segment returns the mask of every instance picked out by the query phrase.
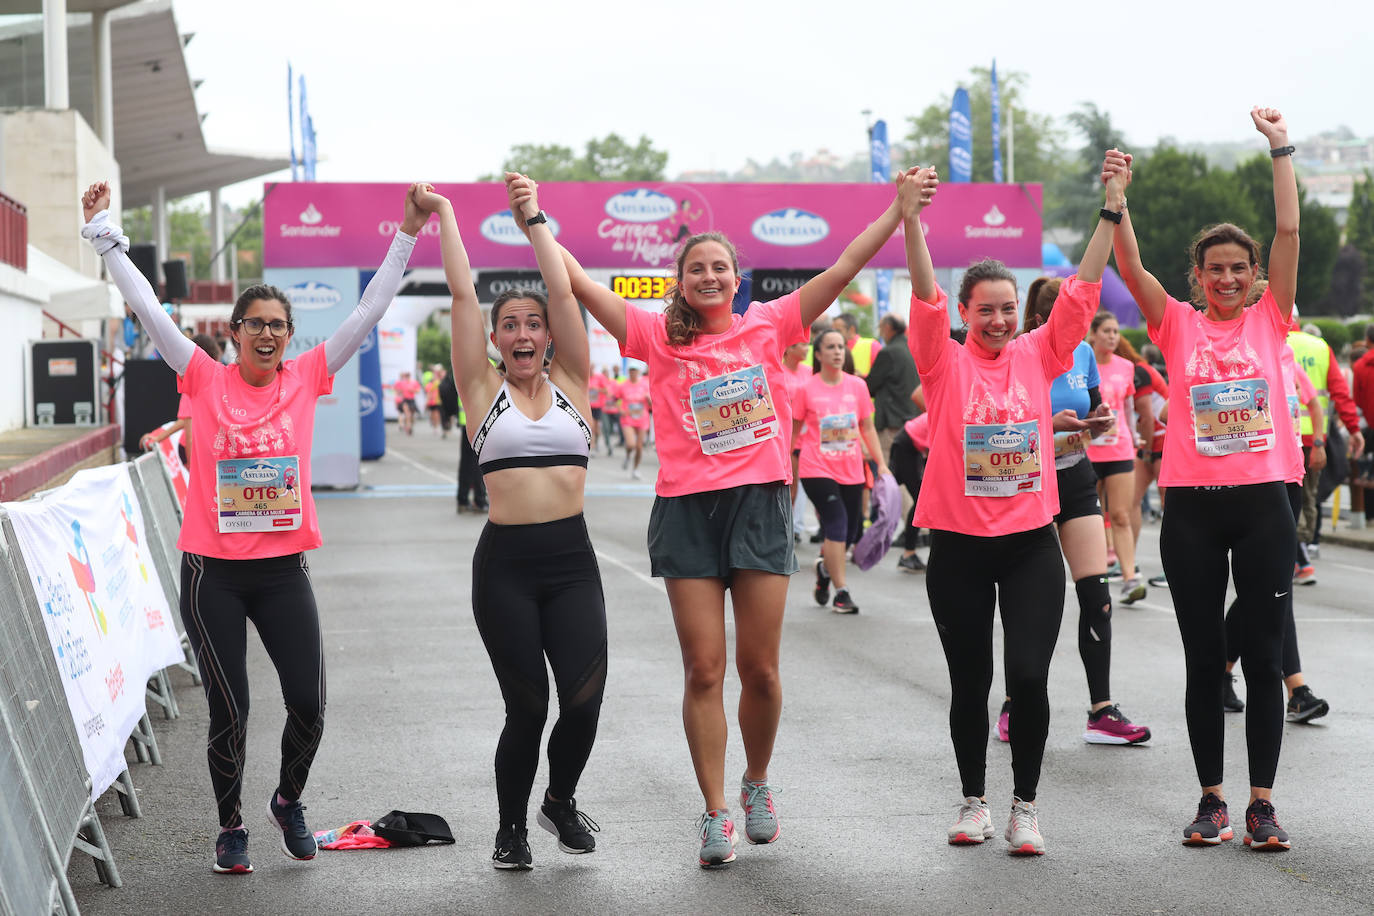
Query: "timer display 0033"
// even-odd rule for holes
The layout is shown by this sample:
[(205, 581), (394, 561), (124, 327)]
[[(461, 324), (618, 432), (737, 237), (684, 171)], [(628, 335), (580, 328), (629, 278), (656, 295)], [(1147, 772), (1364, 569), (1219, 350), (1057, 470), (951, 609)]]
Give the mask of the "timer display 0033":
[(616, 275), (611, 277), (611, 290), (622, 299), (637, 300), (665, 299), (674, 285), (674, 278), (670, 276), (636, 275)]

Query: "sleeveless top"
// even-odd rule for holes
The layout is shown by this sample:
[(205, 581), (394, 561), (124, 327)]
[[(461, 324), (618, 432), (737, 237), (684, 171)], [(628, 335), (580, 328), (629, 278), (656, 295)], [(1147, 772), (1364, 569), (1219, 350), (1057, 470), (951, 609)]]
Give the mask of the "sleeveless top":
[(552, 406), (537, 420), (530, 419), (514, 406), (504, 382), (472, 442), (482, 474), (513, 467), (542, 467), (564, 465), (587, 467), (592, 439), (591, 431), (584, 419), (566, 396), (551, 380), (547, 380), (552, 394)]

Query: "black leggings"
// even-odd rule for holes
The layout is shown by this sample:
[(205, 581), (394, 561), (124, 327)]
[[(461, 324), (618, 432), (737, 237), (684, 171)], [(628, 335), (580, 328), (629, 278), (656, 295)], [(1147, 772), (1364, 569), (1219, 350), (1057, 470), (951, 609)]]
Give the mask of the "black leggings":
[(287, 714), (281, 745), (282, 755), (277, 793), (291, 802), (300, 799), (322, 736), (325, 704), (325, 672), (319, 618), (304, 553), (264, 559), (226, 560), (185, 553), (182, 560), (180, 610), (184, 626), (196, 656), (209, 709), (208, 763), (222, 828), (241, 826), (241, 797), (249, 700), (246, 660), (246, 622), (251, 619), (278, 673)]
[(1015, 698), (1015, 714), (1009, 720), (1015, 795), (1025, 801), (1035, 800), (1049, 724), (1048, 671), (1062, 619), (1065, 588), (1060, 546), (1051, 525), (1029, 531), (995, 537), (980, 537), (939, 530), (932, 531), (927, 582), (928, 598), (950, 671), (951, 689), (950, 728), (964, 796), (984, 796), (986, 759), (989, 724), (987, 702), (993, 679), (992, 632), (995, 606), (1000, 603), (1004, 635), (1004, 663), (1009, 694)]
[(862, 502), (863, 484), (840, 484), (830, 478), (803, 478), (800, 483), (816, 510), (825, 540), (843, 542), (847, 546), (857, 543), (862, 524)]
[[(1281, 660), (1281, 674), (1285, 678), (1303, 671), (1298, 648), (1291, 588), (1286, 598), (1286, 603)], [(1241, 622), (1242, 615), (1236, 613), (1238, 598), (1227, 611), (1226, 620), (1227, 657), (1229, 662), (1234, 663), (1239, 659), (1242, 639)], [(1286, 483), (1290, 506), (1296, 522), (1300, 517), (1303, 505), (1303, 488), (1301, 483)], [(1295, 563), (1301, 551), (1295, 541)]]
[(1223, 780), (1223, 698), (1227, 643), (1224, 613), (1228, 577), (1235, 581), (1238, 645), (1247, 686), (1246, 733), (1251, 786), (1272, 788), (1281, 748), (1284, 708), (1280, 659), (1285, 610), (1293, 587), (1292, 568), (1296, 530), (1284, 483), (1274, 482), (1221, 488), (1170, 487), (1160, 543), (1161, 558), (1169, 583), (1185, 654), (1187, 678), (1185, 711), (1198, 779), (1202, 786), (1220, 785)]
[(549, 792), (560, 800), (572, 799), (595, 740), (607, 669), (607, 630), (601, 578), (582, 514), (552, 522), (526, 525), (486, 525), (473, 556), (473, 613), (505, 701), (506, 720), (496, 751), (495, 768), (501, 825), (525, 827), (528, 803), (538, 764), (539, 746), (547, 714), (549, 694), (545, 655), (553, 671), (559, 702), (559, 717), (548, 742)]
[[(889, 456), (889, 468), (898, 484), (905, 487), (914, 502), (918, 501), (925, 462), (925, 458), (917, 448), (906, 431), (902, 430), (897, 433), (893, 440)], [(908, 512), (902, 536), (904, 549), (910, 551), (915, 549), (919, 530), (914, 524), (914, 516)]]

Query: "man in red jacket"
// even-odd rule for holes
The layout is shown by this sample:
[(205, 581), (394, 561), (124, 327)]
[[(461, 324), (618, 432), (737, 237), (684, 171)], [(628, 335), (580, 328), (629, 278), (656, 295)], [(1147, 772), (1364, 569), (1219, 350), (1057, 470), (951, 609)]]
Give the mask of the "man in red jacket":
[[(1363, 416), (1365, 431), (1365, 451), (1363, 456), (1354, 456), (1360, 463), (1358, 476), (1362, 480), (1368, 482), (1371, 470), (1370, 456), (1374, 449), (1374, 435), (1370, 435), (1370, 428), (1374, 426), (1374, 322), (1366, 327), (1365, 337), (1367, 345), (1366, 352), (1352, 365), (1353, 379), (1352, 393), (1354, 402)], [(1363, 508), (1367, 526), (1374, 527), (1374, 495), (1369, 492), (1366, 484), (1363, 494)]]

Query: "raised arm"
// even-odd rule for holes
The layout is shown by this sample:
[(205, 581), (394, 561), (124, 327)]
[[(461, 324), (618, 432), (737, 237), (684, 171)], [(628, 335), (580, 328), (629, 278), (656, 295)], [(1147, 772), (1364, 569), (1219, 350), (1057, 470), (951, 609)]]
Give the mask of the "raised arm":
[(358, 305), (325, 342), (326, 370), (331, 374), (338, 372), (354, 354), (390, 306), (398, 291), (418, 235), (430, 215), (420, 210), (412, 198), (419, 183), (410, 185), (405, 197), (403, 220), (382, 263), (363, 292)]
[[(880, 216), (860, 233), (844, 250), (835, 264), (807, 282), (800, 289), (801, 324), (807, 328), (825, 311), (865, 265), (874, 257), (896, 229), (903, 217), (896, 196)], [(934, 193), (935, 184), (931, 184), (930, 194)], [(906, 175), (899, 175), (897, 181), (901, 181)], [(932, 183), (935, 174), (930, 169)]]
[(82, 201), (86, 222), (81, 235), (89, 241), (101, 257), (111, 278), (148, 333), (163, 360), (179, 375), (184, 374), (196, 348), (164, 310), (152, 286), (127, 257), (129, 241), (120, 228), (109, 220), (110, 189), (107, 181), (94, 184), (83, 194)]
[[(1100, 282), (1108, 260), (1111, 254), (1115, 222), (1099, 216), (1095, 229), (1078, 267), (1077, 275), (1080, 280), (1088, 282)], [(1126, 203), (1125, 190), (1129, 173), (1129, 157), (1114, 150), (1107, 152), (1102, 175), (1106, 183), (1104, 209), (1113, 213), (1124, 213)]]
[(574, 296), (621, 345), (625, 345), (627, 332), (626, 309), (630, 307), (625, 300), (615, 294), (608, 288), (594, 281), (565, 247), (559, 245), (559, 250), (570, 280)]
[(537, 197), (537, 185), (526, 176), (507, 171), (506, 179), (512, 214), (516, 220), (526, 228), (547, 290), (549, 329), (555, 344), (552, 370), (562, 372), (567, 378), (559, 381), (568, 383), (571, 389), (585, 393), (590, 372), (589, 345), (586, 327), (572, 289), (571, 281), (558, 244), (546, 221), (529, 224), (528, 220), (541, 213)]
[(1270, 249), (1268, 267), (1269, 286), (1285, 322), (1290, 320), (1295, 297), (1299, 252), (1299, 199), (1286, 122), (1278, 109), (1255, 107), (1249, 112), (1256, 128), (1269, 142), (1270, 149), (1281, 153), (1272, 159), (1275, 212), (1275, 233)]
[[(1121, 223), (1116, 226), (1113, 233), (1113, 245), (1118, 271), (1150, 327), (1157, 327), (1162, 322), (1167, 301), (1167, 292), (1154, 276), (1147, 271), (1142, 263), (1130, 213), (1127, 209), (1123, 214)], [(1130, 181), (1131, 156), (1112, 149), (1104, 163), (1102, 179), (1105, 184), (1110, 177), (1108, 167), (1114, 154), (1124, 157), (1127, 169), (1126, 182)]]
[(940, 295), (930, 254), (925, 240), (920, 218), (921, 211), (931, 203), (938, 187), (938, 180), (934, 168), (911, 170), (899, 177), (898, 201), (904, 230), (906, 257), (913, 290), (909, 326), (909, 340), (918, 370), (924, 372), (933, 367), (944, 350), (949, 336), (949, 318), (946, 303)]
[(436, 193), (431, 185), (423, 184), (414, 193), (416, 205), (424, 212), (438, 214), (441, 250), (446, 280), (451, 292), (451, 353), (455, 382), (463, 402), (470, 411), (481, 412), (486, 410), (502, 381), (487, 356), (487, 334), (472, 276), (470, 263), (462, 242), (452, 205), (448, 199)]

